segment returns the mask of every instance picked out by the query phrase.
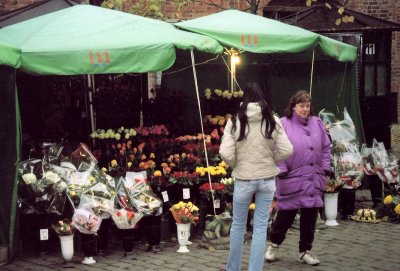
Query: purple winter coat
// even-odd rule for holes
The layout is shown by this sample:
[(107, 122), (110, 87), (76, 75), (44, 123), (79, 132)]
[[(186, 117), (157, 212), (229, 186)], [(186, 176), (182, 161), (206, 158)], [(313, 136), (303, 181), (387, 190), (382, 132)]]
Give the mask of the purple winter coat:
[(277, 210), (288, 210), (302, 208), (314, 208), (323, 206), (322, 196), (325, 190), (326, 184), (326, 177), (325, 172), (330, 172), (330, 141), (323, 123), (317, 116), (309, 116), (307, 121), (303, 119), (294, 112), (292, 118), (283, 117), (281, 121), (285, 131), (289, 139), (293, 146), (293, 154), (286, 160), (278, 164), (280, 171), (284, 176), (278, 177), (276, 183)]

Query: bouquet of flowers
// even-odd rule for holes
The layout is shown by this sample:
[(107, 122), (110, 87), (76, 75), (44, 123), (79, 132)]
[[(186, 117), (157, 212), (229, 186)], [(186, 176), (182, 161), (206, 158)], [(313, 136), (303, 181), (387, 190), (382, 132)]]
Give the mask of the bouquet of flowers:
[(335, 174), (338, 182), (344, 182), (344, 188), (354, 189), (359, 187), (361, 184), (364, 169), (363, 168), (362, 159), (360, 153), (354, 152), (342, 152), (344, 153), (334, 154), (334, 162)]
[(205, 196), (208, 200), (212, 200), (212, 193), (214, 193), (214, 197), (219, 197), (217, 198), (222, 199), (224, 195), (226, 188), (226, 186), (222, 183), (211, 183), (211, 187), (209, 182), (206, 183), (202, 184), (199, 188), (201, 194)]
[(363, 161), (364, 166), (364, 170), (365, 174), (370, 175), (376, 175), (375, 168), (374, 160), (372, 154), (372, 148), (369, 148), (365, 145), (367, 144), (363, 144), (361, 148), (361, 154)]
[(118, 188), (117, 190), (121, 206), (128, 210), (136, 210), (141, 213), (145, 215), (160, 215), (162, 212), (162, 202), (154, 193), (151, 188), (148, 184), (146, 180), (142, 179), (136, 179), (134, 184), (132, 185), (126, 182), (124, 178), (120, 178), (120, 180), (117, 186)]
[(131, 210), (127, 210), (123, 208), (121, 209), (115, 209), (111, 214), (113, 220), (118, 229), (133, 229), (143, 216), (143, 214), (139, 212), (135, 212)]
[(383, 142), (378, 142), (374, 139), (373, 141), (372, 154), (374, 165), (374, 170), (381, 180), (386, 183), (391, 184), (395, 184), (399, 183), (399, 172), (398, 159), (393, 155), (389, 156), (384, 146)]
[(179, 203), (175, 204), (169, 209), (171, 212), (177, 224), (197, 223), (199, 219), (199, 208), (196, 206), (191, 202), (186, 202), (180, 201)]
[(61, 215), (64, 209), (66, 196), (64, 192), (67, 187), (65, 180), (58, 174), (48, 169), (48, 167), (44, 164), (42, 160), (35, 159), (31, 159), (21, 163), (19, 166), (20, 177), (18, 195), (18, 201), (23, 213), (28, 214), (42, 214), (53, 213)]
[(327, 179), (326, 188), (325, 192), (328, 193), (333, 193), (337, 192), (342, 188), (345, 183), (342, 181), (335, 178), (328, 177)]
[(54, 225), (52, 225), (52, 227), (59, 236), (66, 236), (73, 235), (75, 231), (74, 225), (73, 225), (72, 221), (71, 221), (67, 219), (63, 219), (63, 220), (58, 221), (58, 223)]
[(75, 209), (74, 214), (72, 218), (72, 222), (75, 228), (78, 229), (81, 233), (88, 234), (96, 234), (98, 230), (100, 227), (102, 219), (93, 212), (92, 210), (88, 209)]

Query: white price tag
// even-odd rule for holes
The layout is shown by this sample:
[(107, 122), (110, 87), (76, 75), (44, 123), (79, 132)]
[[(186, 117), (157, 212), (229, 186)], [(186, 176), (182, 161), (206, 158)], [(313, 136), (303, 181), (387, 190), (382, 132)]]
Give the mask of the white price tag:
[(168, 202), (169, 200), (168, 194), (167, 191), (162, 191), (164, 192), (161, 192), (163, 199), (164, 202)]
[(216, 209), (220, 208), (220, 200), (219, 199), (215, 199), (214, 201), (214, 205)]
[(49, 229), (40, 229), (40, 240), (47, 240), (49, 239), (48, 230)]
[(184, 188), (183, 191), (183, 199), (189, 199), (190, 197), (190, 189), (188, 188)]

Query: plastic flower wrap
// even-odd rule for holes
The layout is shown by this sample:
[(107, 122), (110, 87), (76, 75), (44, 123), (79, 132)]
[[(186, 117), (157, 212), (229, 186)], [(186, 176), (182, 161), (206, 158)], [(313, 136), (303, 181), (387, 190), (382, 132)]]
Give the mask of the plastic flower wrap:
[(185, 202), (181, 201), (178, 203), (173, 205), (170, 209), (171, 212), (177, 224), (197, 223), (199, 219), (199, 208), (191, 202)]
[(114, 207), (115, 191), (110, 191), (105, 184), (101, 182), (97, 182), (96, 184), (89, 189), (85, 191), (81, 194), (80, 199), (79, 208), (92, 209), (95, 214), (101, 216), (106, 216), (114, 211)]
[(82, 233), (87, 234), (97, 234), (98, 229), (100, 228), (101, 222), (102, 221), (101, 217), (96, 215), (92, 210), (88, 209), (75, 209), (74, 214), (72, 218), (73, 226), (77, 229)]
[(318, 116), (322, 120), (326, 127), (329, 131), (332, 141), (345, 141), (349, 142), (356, 139), (356, 135), (354, 123), (348, 113), (346, 108), (344, 108), (343, 113), (343, 120), (339, 120), (334, 114), (324, 109), (319, 112)]
[(326, 188), (325, 192), (328, 193), (332, 193), (339, 192), (339, 190), (343, 187), (345, 183), (341, 180), (340, 179), (332, 178), (329, 176), (327, 179)]
[(372, 154), (372, 148), (368, 148), (366, 144), (363, 144), (361, 148), (361, 155), (363, 160), (364, 170), (365, 174), (370, 175), (376, 175), (375, 168), (374, 160)]
[(335, 154), (334, 156), (334, 160), (335, 174), (338, 179), (344, 183), (344, 188), (348, 188), (353, 189), (358, 188), (361, 184), (362, 179), (363, 175), (363, 170), (362, 158), (359, 153), (351, 152), (343, 152), (345, 153)]
[(121, 177), (117, 186), (118, 187), (117, 191), (121, 206), (128, 210), (135, 210), (144, 214), (145, 215), (160, 215), (162, 212), (162, 208), (163, 202), (156, 195), (148, 184), (146, 180), (142, 179), (136, 179), (133, 184), (128, 183), (125, 179)]
[(123, 208), (121, 209), (115, 209), (111, 214), (113, 220), (118, 229), (133, 229), (143, 216), (143, 214), (139, 212), (135, 212), (131, 210), (127, 210)]
[(115, 189), (115, 182), (113, 178), (99, 169), (96, 164), (88, 164), (84, 162), (80, 164), (79, 171), (76, 171), (69, 175), (67, 195), (75, 207), (80, 206), (83, 197), (85, 200), (84, 205), (91, 201), (94, 208), (104, 205), (104, 206), (99, 208), (99, 213), (105, 211), (111, 211), (110, 207), (105, 207), (113, 205), (109, 202), (113, 201), (116, 194)]
[(35, 159), (30, 159), (19, 164), (19, 175), (18, 204), (24, 214), (45, 214), (52, 213), (61, 215), (64, 209), (66, 197), (65, 192), (67, 185), (64, 179), (56, 173), (48, 169), (47, 163), (44, 163), (43, 160)]
[(399, 172), (398, 159), (393, 155), (388, 155), (388, 154), (384, 146), (383, 142), (377, 142), (375, 139), (373, 140), (372, 155), (374, 166), (374, 170), (380, 179), (384, 182), (390, 184), (395, 184), (399, 183)]

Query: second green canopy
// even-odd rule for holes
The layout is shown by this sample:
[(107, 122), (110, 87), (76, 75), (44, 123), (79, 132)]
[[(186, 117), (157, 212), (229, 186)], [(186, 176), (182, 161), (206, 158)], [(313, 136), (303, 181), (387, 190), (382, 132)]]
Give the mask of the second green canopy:
[(357, 48), (310, 31), (274, 20), (240, 11), (234, 10), (227, 10), (218, 13), (174, 24), (182, 29), (209, 36), (217, 40), (223, 45), (250, 52), (257, 53), (278, 54), (282, 53), (289, 54), (299, 53), (316, 48), (322, 54), (330, 57), (342, 62), (355, 61), (357, 54)]

